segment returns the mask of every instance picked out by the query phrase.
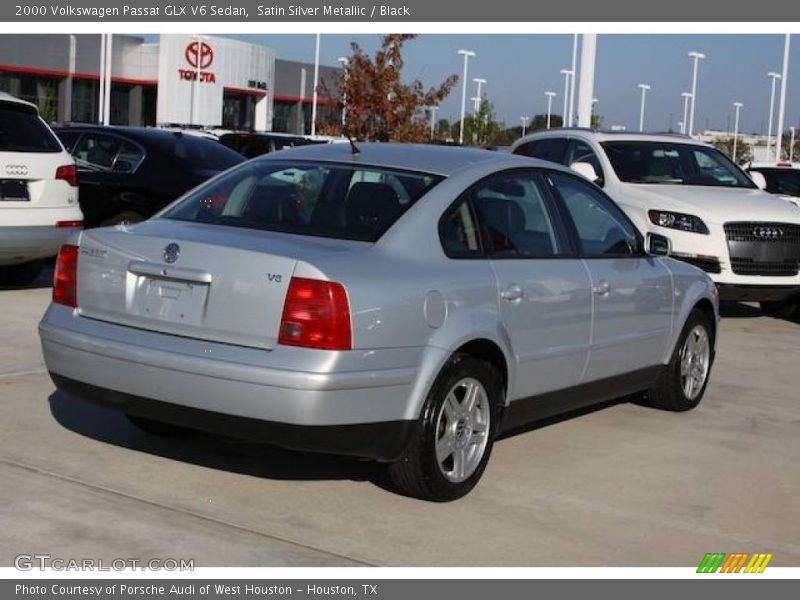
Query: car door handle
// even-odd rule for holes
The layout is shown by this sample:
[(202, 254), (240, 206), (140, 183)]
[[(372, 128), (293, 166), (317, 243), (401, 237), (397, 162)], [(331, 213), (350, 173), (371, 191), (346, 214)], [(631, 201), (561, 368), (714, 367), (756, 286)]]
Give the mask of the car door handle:
[(592, 291), (594, 294), (604, 296), (609, 294), (611, 287), (607, 281), (601, 280), (598, 284), (592, 287)]
[(500, 292), (500, 297), (505, 300), (512, 302), (517, 301), (521, 299), (523, 295), (523, 290), (518, 284), (512, 284), (504, 290)]

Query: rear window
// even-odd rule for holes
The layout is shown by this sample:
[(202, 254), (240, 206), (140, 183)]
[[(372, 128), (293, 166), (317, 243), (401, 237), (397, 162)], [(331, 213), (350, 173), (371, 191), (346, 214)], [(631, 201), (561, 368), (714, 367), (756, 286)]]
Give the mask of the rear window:
[(62, 148), (55, 136), (47, 126), (38, 116), (5, 107), (0, 109), (0, 151), (17, 152), (61, 152)]
[(179, 163), (192, 170), (224, 170), (242, 162), (244, 158), (236, 152), (214, 140), (205, 139), (187, 134), (177, 134), (169, 138), (159, 140), (156, 144), (163, 151), (177, 159)]
[(159, 216), (163, 218), (313, 236), (374, 242), (413, 204), (443, 178), (429, 174), (385, 169), (377, 167), (295, 162), (262, 161), (248, 163), (199, 188)]

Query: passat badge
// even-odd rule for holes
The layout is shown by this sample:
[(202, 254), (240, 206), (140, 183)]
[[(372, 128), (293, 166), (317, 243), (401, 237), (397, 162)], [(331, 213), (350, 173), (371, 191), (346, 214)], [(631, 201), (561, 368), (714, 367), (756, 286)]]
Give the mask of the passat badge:
[(180, 254), (180, 246), (176, 243), (169, 243), (165, 248), (163, 254), (163, 259), (165, 263), (171, 264), (176, 262)]

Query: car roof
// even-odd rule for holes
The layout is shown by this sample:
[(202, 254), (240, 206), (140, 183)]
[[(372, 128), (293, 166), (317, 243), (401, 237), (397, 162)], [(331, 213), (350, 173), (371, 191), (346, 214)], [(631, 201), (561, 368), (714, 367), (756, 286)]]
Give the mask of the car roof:
[(540, 130), (517, 140), (514, 144), (514, 148), (522, 143), (547, 137), (561, 137), (565, 136), (582, 137), (600, 142), (614, 141), (621, 142), (633, 142), (642, 141), (668, 143), (681, 143), (705, 146), (710, 146), (705, 142), (680, 133), (662, 132), (657, 133), (596, 130), (584, 128), (552, 128), (548, 130)]
[(104, 125), (74, 125), (70, 126), (54, 128), (57, 133), (68, 132), (72, 131), (77, 132), (99, 132), (116, 133), (127, 136), (136, 141), (169, 141), (179, 137), (184, 137), (188, 139), (205, 141), (211, 143), (218, 143), (214, 139), (199, 135), (195, 135), (179, 131), (153, 127), (106, 126)]
[(16, 97), (6, 92), (0, 92), (0, 104), (13, 105), (18, 110), (22, 109), (33, 114), (39, 115), (38, 107), (34, 104)]
[(545, 166), (549, 168), (560, 168), (555, 164), (515, 155), (472, 148), (440, 146), (436, 145), (391, 143), (369, 143), (355, 142), (358, 152), (355, 154), (349, 143), (342, 143), (302, 146), (260, 156), (253, 160), (260, 161), (293, 159), (326, 162), (336, 162), (384, 167), (448, 176), (456, 171), (471, 165), (497, 163), (497, 168), (509, 168), (527, 166)]

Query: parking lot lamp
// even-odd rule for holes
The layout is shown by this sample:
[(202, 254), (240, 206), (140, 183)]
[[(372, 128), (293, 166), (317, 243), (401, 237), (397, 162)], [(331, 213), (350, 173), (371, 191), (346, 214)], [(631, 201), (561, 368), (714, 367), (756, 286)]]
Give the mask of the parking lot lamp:
[(462, 84), (461, 107), (459, 139), (459, 144), (463, 144), (464, 138), (464, 124), (466, 104), (466, 92), (468, 69), (468, 61), (470, 57), (475, 57), (476, 53), (470, 50), (465, 49), (461, 49), (456, 52), (460, 55), (463, 55), (464, 59), (463, 74)]
[(732, 160), (736, 163), (738, 139), (739, 123), (740, 110), (744, 105), (740, 102), (734, 102), (733, 105), (735, 109), (734, 128), (733, 148), (732, 153)]
[(697, 85), (698, 65), (699, 61), (706, 58), (705, 54), (696, 51), (692, 51), (687, 54), (693, 61), (693, 73), (691, 99), (691, 107), (688, 124), (688, 135), (693, 136), (697, 91)]
[(681, 134), (686, 134), (687, 132), (688, 115), (689, 101), (692, 96), (691, 92), (684, 92), (680, 95), (684, 98), (684, 106), (683, 119), (680, 124), (681, 128), (680, 127)]
[(772, 143), (773, 119), (775, 99), (776, 81), (781, 79), (781, 74), (776, 72), (770, 72), (766, 75), (771, 78), (771, 90), (768, 122), (767, 145), (767, 154), (768, 158), (770, 155)]
[(644, 127), (645, 104), (646, 100), (646, 92), (652, 88), (649, 84), (639, 83), (637, 87), (641, 90), (640, 118), (639, 123), (639, 131), (643, 133)]
[(564, 98), (564, 102), (562, 122), (562, 127), (566, 127), (568, 122), (567, 119), (569, 108), (569, 99), (570, 79), (574, 73), (571, 69), (561, 69), (560, 73), (565, 76)]
[(556, 97), (556, 93), (552, 91), (546, 91), (545, 94), (547, 98), (547, 111), (546, 128), (550, 130), (551, 124), (552, 102), (554, 97)]
[(480, 109), (480, 104), (482, 96), (481, 95), (482, 85), (487, 83), (487, 80), (482, 78), (473, 78), (473, 82), (477, 83), (477, 90), (475, 100), (474, 111), (477, 115)]
[(524, 116), (520, 117), (520, 118), (522, 122), (522, 136), (524, 137), (526, 134), (527, 124), (529, 120), (529, 117)]

